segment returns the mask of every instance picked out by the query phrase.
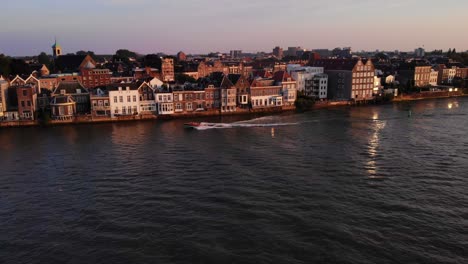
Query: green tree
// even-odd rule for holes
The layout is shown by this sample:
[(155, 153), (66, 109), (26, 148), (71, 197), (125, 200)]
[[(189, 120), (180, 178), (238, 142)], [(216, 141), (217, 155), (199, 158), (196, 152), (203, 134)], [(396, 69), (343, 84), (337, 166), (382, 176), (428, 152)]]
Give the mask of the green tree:
[(51, 62), (49, 57), (45, 52), (41, 52), (38, 56), (37, 58), (39, 63), (40, 64), (44, 64), (48, 67), (50, 63)]
[(6, 76), (10, 75), (11, 71), (10, 65), (11, 59), (3, 54), (0, 54), (0, 75)]
[(31, 72), (31, 70), (29, 66), (24, 60), (20, 59), (11, 59), (11, 60), (10, 64), (11, 74), (15, 75), (30, 74)]
[(126, 49), (120, 49), (118, 50), (117, 50), (115, 55), (119, 57), (126, 58), (132, 58), (130, 57), (136, 58), (137, 56), (138, 55), (134, 52), (130, 51)]
[(183, 84), (187, 82), (191, 83), (195, 83), (197, 81), (194, 78), (185, 74), (176, 74), (175, 77), (175, 81), (178, 83)]
[(143, 59), (143, 65), (146, 67), (150, 67), (155, 68), (161, 70), (161, 68), (162, 62), (161, 57), (156, 54), (147, 54)]
[(97, 60), (97, 56), (96, 55), (93, 51), (87, 51), (81, 50), (79, 51), (78, 52), (77, 50), (76, 55), (89, 55), (94, 59), (92, 60)]

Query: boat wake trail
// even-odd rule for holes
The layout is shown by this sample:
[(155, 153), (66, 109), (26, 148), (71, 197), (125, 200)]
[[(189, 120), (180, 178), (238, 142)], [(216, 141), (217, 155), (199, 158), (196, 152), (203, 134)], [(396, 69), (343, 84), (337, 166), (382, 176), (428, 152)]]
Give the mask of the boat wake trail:
[(242, 122), (228, 123), (215, 123), (201, 122), (199, 126), (195, 127), (193, 127), (197, 130), (221, 129), (238, 128), (242, 128), (263, 127), (270, 127), (287, 126), (291, 126), (300, 124), (298, 123), (247, 123), (244, 121), (240, 121)]

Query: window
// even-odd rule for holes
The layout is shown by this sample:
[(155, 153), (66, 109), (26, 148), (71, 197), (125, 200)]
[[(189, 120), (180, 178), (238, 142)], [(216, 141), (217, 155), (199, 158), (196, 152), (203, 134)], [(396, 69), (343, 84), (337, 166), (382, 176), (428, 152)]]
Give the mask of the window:
[(21, 101), (21, 106), (24, 107), (25, 107), (25, 102), (23, 101)]
[(119, 96), (119, 102), (122, 103), (123, 103), (123, 96)]
[(136, 102), (137, 100), (137, 99), (136, 95), (133, 95), (133, 102)]
[(117, 96), (114, 96), (114, 103), (117, 103)]
[(131, 102), (131, 96), (127, 96), (127, 102)]
[(117, 108), (119, 107), (115, 108), (114, 113), (117, 114), (119, 113), (119, 108)]
[(124, 105), (122, 108), (122, 114), (125, 115), (126, 113), (126, 108)]
[(137, 106), (133, 106), (133, 113), (137, 114), (135, 113), (139, 112), (137, 110)]
[(22, 90), (23, 96), (27, 96), (27, 90)]

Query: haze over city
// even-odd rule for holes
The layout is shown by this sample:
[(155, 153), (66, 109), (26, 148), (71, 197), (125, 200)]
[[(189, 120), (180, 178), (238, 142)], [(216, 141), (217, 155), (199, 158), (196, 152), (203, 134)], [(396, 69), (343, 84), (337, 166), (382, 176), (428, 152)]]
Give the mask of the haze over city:
[(181, 50), (190, 53), (224, 52), (233, 49), (241, 49), (247, 52), (268, 51), (275, 46), (301, 46), (308, 49), (350, 46), (355, 50), (410, 50), (423, 45), (427, 50), (456, 48), (465, 51), (468, 35), (464, 34), (467, 20), (465, 13), (468, 7), (468, 2), (459, 0), (435, 1), (410, 0), (402, 1), (365, 1), (359, 0), (319, 1), (294, 0), (273, 2), (264, 0), (255, 1), (199, 0), (180, 1), (160, 0), (155, 1), (143, 0), (55, 1), (51, 0), (29, 1), (7, 1), (1, 5), (4, 12), (0, 18), (1, 28), (0, 52), (12, 56), (36, 55), (43, 51), (49, 53), (55, 36), (68, 54), (80, 50), (92, 50), (100, 54), (113, 54), (117, 49), (126, 48), (143, 54), (158, 52), (173, 54)]

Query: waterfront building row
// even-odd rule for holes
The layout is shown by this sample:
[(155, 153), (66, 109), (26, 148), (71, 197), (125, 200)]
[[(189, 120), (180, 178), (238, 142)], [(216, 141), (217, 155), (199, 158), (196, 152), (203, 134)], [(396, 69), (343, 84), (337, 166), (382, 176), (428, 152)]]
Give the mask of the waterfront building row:
[(79, 81), (61, 81), (53, 91), (46, 89), (40, 89), (37, 81), (23, 82), (17, 79), (10, 83), (1, 78), (0, 117), (4, 120), (33, 120), (40, 116), (48, 115), (55, 120), (70, 120), (77, 116), (85, 116), (113, 118), (136, 115), (166, 115), (189, 114), (206, 111), (224, 113), (233, 113), (240, 110), (278, 108), (292, 108), (297, 97), (296, 82), (287, 72), (277, 72), (270, 78), (264, 78), (258, 77), (251, 80), (240, 74), (232, 74), (214, 73), (197, 84), (187, 84), (183, 86), (154, 87), (147, 81), (113, 83), (88, 89)]

